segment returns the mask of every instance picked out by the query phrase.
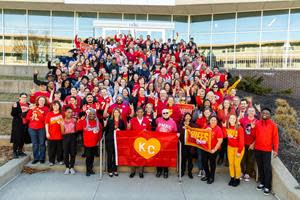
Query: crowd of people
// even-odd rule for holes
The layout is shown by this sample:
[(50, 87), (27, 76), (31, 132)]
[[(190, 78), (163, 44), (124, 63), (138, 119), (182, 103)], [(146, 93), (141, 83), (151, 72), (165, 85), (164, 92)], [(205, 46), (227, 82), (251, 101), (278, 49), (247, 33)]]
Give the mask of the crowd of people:
[[(251, 97), (238, 97), (236, 88), (243, 77), (232, 83), (232, 77), (226, 68), (222, 70), (215, 66), (208, 66), (204, 57), (200, 52), (192, 37), (187, 43), (183, 40), (170, 39), (166, 42), (154, 39), (150, 36), (134, 38), (131, 34), (120, 34), (112, 38), (92, 38), (82, 39), (75, 37), (75, 49), (70, 50), (68, 56), (62, 57), (57, 63), (49, 62), (48, 66), (50, 70), (45, 80), (39, 79), (37, 71), (33, 74), (34, 83), (40, 87), (38, 91), (32, 90), (30, 94), (21, 93), (19, 100), (12, 107), (13, 124), (12, 135), (13, 150), (15, 158), (26, 155), (23, 151), (24, 143), (32, 142), (33, 156), (32, 164), (45, 163), (46, 155), (46, 140), (49, 161), (49, 165), (61, 164), (66, 166), (65, 174), (76, 174), (74, 167), (77, 150), (79, 145), (84, 147), (83, 155), (86, 159), (86, 176), (94, 175), (93, 166), (94, 158), (98, 153), (99, 140), (104, 137), (106, 145), (108, 175), (111, 177), (118, 176), (118, 167), (115, 161), (114, 130), (150, 130), (168, 133), (173, 132), (179, 133), (179, 138), (184, 144), (184, 133), (187, 126), (212, 130), (211, 151), (205, 151), (191, 146), (183, 145), (182, 154), (182, 177), (187, 172), (189, 178), (193, 178), (193, 160), (196, 158), (201, 180), (210, 184), (214, 183), (216, 166), (221, 165), (229, 166), (229, 185), (235, 187), (239, 185), (241, 180), (248, 181), (255, 176), (253, 163), (257, 163), (260, 183), (256, 189), (263, 190), (266, 195), (270, 193), (272, 176), (271, 163), (271, 154), (277, 157), (278, 149), (278, 137), (277, 126), (271, 119), (271, 111), (254, 104)], [(196, 109), (191, 113), (182, 114), (177, 104), (193, 104)], [(144, 167), (132, 167), (129, 177), (133, 179), (137, 170), (140, 178), (144, 178)], [(156, 176), (168, 178), (168, 168), (158, 166)]]

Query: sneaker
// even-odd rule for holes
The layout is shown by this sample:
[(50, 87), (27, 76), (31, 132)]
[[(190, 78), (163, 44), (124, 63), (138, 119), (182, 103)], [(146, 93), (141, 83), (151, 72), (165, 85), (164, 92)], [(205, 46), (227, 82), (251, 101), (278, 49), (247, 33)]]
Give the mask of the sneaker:
[(266, 188), (265, 187), (263, 193), (264, 191), (264, 195), (268, 195), (266, 196), (270, 195), (271, 192), (270, 189)]
[(114, 176), (118, 176), (119, 175), (118, 172), (113, 172), (113, 173)]
[(70, 173), (71, 175), (75, 175), (76, 173), (77, 172), (73, 169), (75, 168), (70, 168)]
[(189, 171), (188, 176), (191, 180), (192, 178), (193, 180), (193, 176), (191, 172), (190, 173)]
[(40, 160), (40, 163), (43, 164), (45, 163), (45, 160)]
[(200, 170), (197, 176), (203, 178), (201, 177), (205, 177), (205, 171), (204, 170)]
[(13, 154), (13, 158), (16, 159), (20, 158), (19, 157), (18, 153), (14, 152)]
[(54, 166), (54, 163), (50, 162), (49, 165), (50, 166)]
[(64, 163), (65, 162), (61, 161), (60, 160), (59, 165), (64, 165)]
[(256, 190), (260, 191), (264, 189), (264, 185), (263, 184), (259, 184), (256, 188)]
[(33, 160), (31, 163), (31, 164), (35, 164), (39, 162), (38, 160)]
[(69, 168), (66, 168), (65, 172), (63, 173), (66, 175), (68, 175), (70, 172)]
[(113, 173), (109, 173), (109, 175), (108, 173), (109, 177), (113, 177)]
[(250, 180), (250, 176), (247, 174), (245, 174), (243, 178), (244, 178), (244, 181), (249, 182)]
[(18, 152), (18, 155), (22, 157), (27, 156), (27, 154), (21, 151), (22, 152)]

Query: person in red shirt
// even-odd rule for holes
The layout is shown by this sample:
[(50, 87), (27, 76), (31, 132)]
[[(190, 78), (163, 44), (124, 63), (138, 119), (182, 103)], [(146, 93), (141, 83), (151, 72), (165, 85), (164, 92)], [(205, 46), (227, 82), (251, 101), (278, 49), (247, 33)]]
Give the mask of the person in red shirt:
[(46, 90), (47, 88), (46, 84), (44, 83), (39, 86), (39, 91), (35, 91), (34, 89), (31, 90), (30, 103), (34, 104), (36, 101), (36, 100), (39, 96), (43, 96), (47, 98), (48, 101), (50, 97), (50, 92)]
[(224, 131), (222, 132), (225, 132), (228, 139), (228, 150), (229, 170), (231, 179), (230, 180), (229, 185), (235, 187), (239, 185), (240, 184), (241, 170), (241, 161), (243, 157), (244, 151), (244, 131), (242, 127), (238, 125), (238, 121), (236, 115), (232, 113), (229, 117), (228, 124), (224, 123), (223, 122), (223, 127)]
[(46, 105), (47, 101), (46, 97), (42, 96), (41, 96), (36, 99), (36, 103), (34, 107), (33, 105), (28, 112), (26, 116), (26, 120), (30, 123), (28, 125), (28, 129), (32, 143), (34, 161), (33, 159), (32, 164), (36, 164), (38, 162), (43, 163), (41, 164), (45, 163), (45, 154), (46, 150), (45, 141), (46, 137), (45, 128), (45, 119), (47, 112), (48, 114), (49, 109)]
[(61, 111), (62, 110), (61, 105), (58, 101), (54, 101), (51, 105), (49, 114), (48, 112), (45, 119), (45, 124), (46, 136), (48, 140), (48, 148), (49, 166), (53, 166), (55, 163), (55, 158), (62, 166), (63, 162), (63, 149), (62, 142), (63, 122), (63, 117)]
[(166, 110), (167, 109), (168, 109), (170, 113), (170, 118), (171, 118), (176, 122), (177, 126), (179, 125), (182, 119), (182, 115), (180, 110), (178, 106), (175, 103), (174, 97), (173, 96), (169, 96), (167, 102)]
[(96, 110), (91, 108), (87, 111), (87, 117), (83, 116), (80, 120), (77, 121), (76, 128), (77, 131), (83, 131), (83, 144), (85, 149), (86, 159), (86, 176), (89, 176), (96, 173), (93, 170), (93, 166), (95, 154), (97, 150), (97, 145), (102, 136), (102, 127), (96, 115)]
[(207, 130), (210, 130), (212, 133), (211, 145), (211, 149), (209, 152), (203, 150), (202, 153), (202, 162), (205, 172), (206, 176), (201, 179), (201, 181), (207, 181), (207, 184), (212, 184), (214, 181), (216, 166), (216, 162), (217, 152), (221, 146), (223, 139), (223, 133), (221, 128), (217, 125), (218, 121), (216, 116), (211, 116), (209, 122), (209, 126), (208, 124)]
[(63, 131), (63, 145), (64, 161), (66, 168), (65, 172), (63, 173), (66, 175), (70, 174), (74, 175), (76, 173), (74, 169), (74, 167), (76, 155), (77, 139), (76, 134), (76, 118), (73, 117), (73, 109), (70, 107), (65, 107), (65, 111), (64, 115), (65, 115), (63, 123), (64, 130)]
[(254, 159), (254, 154), (253, 149), (251, 149), (249, 148), (252, 143), (253, 143), (254, 139), (253, 130), (252, 132), (251, 124), (255, 124), (257, 120), (255, 117), (256, 114), (255, 109), (254, 107), (249, 107), (247, 112), (247, 116), (241, 119), (240, 120), (240, 125), (243, 127), (245, 135), (244, 134), (245, 152), (242, 161), (241, 165), (242, 167), (243, 178), (246, 182), (250, 181), (250, 177), (252, 176), (254, 177), (255, 176), (254, 163), (255, 157)]
[(263, 190), (265, 195), (269, 195), (271, 191), (272, 181), (272, 175), (271, 156), (273, 150), (273, 157), (277, 157), (278, 153), (279, 139), (278, 134), (278, 130), (277, 126), (271, 119), (271, 110), (268, 108), (264, 108), (261, 113), (262, 119), (257, 121), (255, 124), (252, 124), (253, 131), (254, 133), (255, 139), (254, 143), (249, 147), (254, 149), (255, 155), (258, 168), (259, 180), (260, 184), (257, 186), (257, 190)]
[[(127, 128), (128, 130), (132, 130), (139, 131), (146, 130), (150, 131), (151, 129), (151, 127), (150, 122), (148, 118), (144, 117), (144, 111), (142, 107), (138, 107), (136, 111), (136, 117), (132, 118), (129, 123)], [(139, 175), (140, 178), (142, 178), (144, 177), (143, 172), (144, 174), (144, 167), (138, 167)], [(133, 178), (135, 176), (136, 170), (137, 167), (133, 167), (131, 168), (131, 172), (129, 176), (131, 178)]]

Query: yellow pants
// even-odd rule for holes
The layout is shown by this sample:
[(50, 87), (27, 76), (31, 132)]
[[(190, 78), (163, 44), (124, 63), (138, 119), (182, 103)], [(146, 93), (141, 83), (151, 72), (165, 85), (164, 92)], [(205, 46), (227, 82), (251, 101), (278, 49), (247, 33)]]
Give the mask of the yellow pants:
[(243, 157), (244, 152), (244, 148), (242, 151), (240, 155), (241, 156), (237, 156), (238, 149), (239, 148), (235, 147), (228, 146), (227, 150), (229, 165), (229, 169), (230, 177), (238, 179), (241, 177), (241, 161)]

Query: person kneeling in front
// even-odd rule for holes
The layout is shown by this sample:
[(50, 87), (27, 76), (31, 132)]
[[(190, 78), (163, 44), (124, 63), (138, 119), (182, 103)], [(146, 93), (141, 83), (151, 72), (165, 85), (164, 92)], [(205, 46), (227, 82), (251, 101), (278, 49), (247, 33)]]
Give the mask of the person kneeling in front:
[(96, 116), (96, 110), (90, 108), (87, 112), (87, 117), (83, 116), (77, 123), (76, 127), (77, 131), (83, 130), (83, 142), (86, 154), (86, 176), (89, 176), (96, 173), (93, 170), (93, 166), (95, 154), (98, 142), (102, 136), (102, 128), (101, 124)]

